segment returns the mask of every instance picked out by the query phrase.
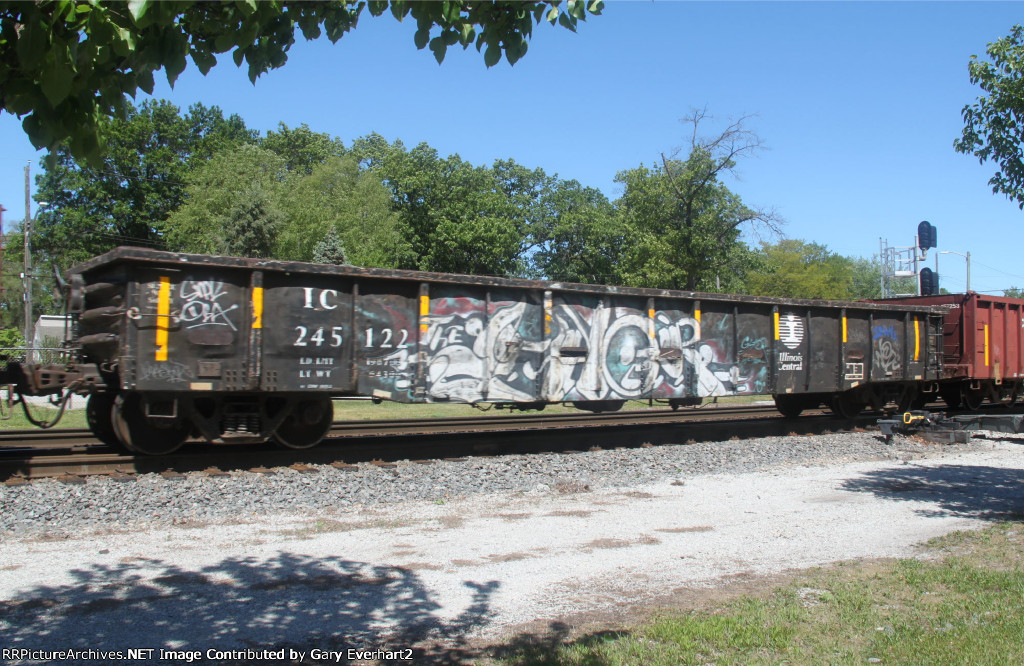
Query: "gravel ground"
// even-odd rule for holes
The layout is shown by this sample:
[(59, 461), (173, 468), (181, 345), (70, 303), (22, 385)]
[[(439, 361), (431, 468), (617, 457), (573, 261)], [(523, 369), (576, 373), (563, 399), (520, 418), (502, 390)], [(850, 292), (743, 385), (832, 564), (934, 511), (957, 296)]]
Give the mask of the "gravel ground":
[[(391, 469), (362, 464), (352, 471), (323, 467), (314, 472), (236, 473), (221, 477), (190, 475), (178, 481), (148, 474), (131, 483), (94, 478), (78, 486), (48, 480), (0, 490), (0, 649), (297, 650), (310, 663), (359, 663), (349, 648), (372, 650), (416, 647), (414, 661), (448, 661), (474, 654), (475, 648), (528, 630), (559, 631), (594, 612), (621, 613), (688, 590), (710, 588), (735, 578), (764, 576), (845, 559), (911, 555), (922, 539), (1024, 514), (1021, 437), (989, 434), (966, 445), (942, 446), (898, 438), (890, 447), (875, 433), (853, 433), (553, 455), (506, 456), (430, 464), (400, 463)], [(213, 658), (272, 663), (271, 655), (214, 653)]]

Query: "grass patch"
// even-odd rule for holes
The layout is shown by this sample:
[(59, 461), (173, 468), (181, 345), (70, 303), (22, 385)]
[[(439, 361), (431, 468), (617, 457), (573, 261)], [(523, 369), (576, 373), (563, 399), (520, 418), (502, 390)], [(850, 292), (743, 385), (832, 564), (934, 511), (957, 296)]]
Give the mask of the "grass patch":
[(512, 665), (659, 665), (725, 663), (778, 663), (1003, 664), (1024, 662), (1024, 527), (1016, 522), (972, 532), (959, 532), (927, 543), (931, 560), (906, 559), (864, 563), (849, 563), (807, 572), (786, 587), (774, 589), (761, 596), (745, 596), (715, 608), (663, 615), (632, 630), (583, 636), (570, 644), (513, 646), (500, 663)]
[[(504, 409), (493, 408), (482, 410), (467, 404), (406, 404), (387, 401), (377, 404), (369, 400), (339, 400), (334, 402), (334, 420), (372, 420), (419, 419), (453, 417), (503, 416), (518, 413), (537, 413), (537, 409), (522, 412), (514, 412)], [(84, 411), (80, 409), (67, 409), (56, 428), (88, 428)], [(0, 421), (0, 429), (22, 429), (35, 427), (25, 418), (21, 405), (15, 404), (12, 410), (10, 419)], [(765, 399), (765, 396), (729, 396), (718, 398), (718, 405), (745, 404)], [(55, 416), (57, 411), (46, 407), (32, 405), (30, 410), (36, 420), (49, 422)], [(623, 409), (630, 410), (655, 409), (666, 409), (668, 404), (658, 403), (650, 404), (646, 401), (628, 401)], [(550, 404), (542, 412), (546, 414), (581, 413), (572, 405)], [(76, 395), (74, 399), (76, 407), (85, 405), (85, 398)], [(705, 399), (704, 408), (715, 409), (710, 399)]]
[[(387, 401), (376, 404), (369, 400), (342, 400), (334, 402), (334, 416), (336, 420), (381, 420), (411, 418), (427, 418), (501, 416), (519, 413), (529, 414), (538, 413), (538, 410), (512, 411), (505, 409), (490, 408), (480, 409), (468, 404), (406, 404)], [(765, 400), (766, 396), (729, 396), (718, 398), (718, 405), (724, 406), (750, 403)], [(648, 409), (663, 410), (668, 408), (668, 404), (655, 402), (652, 406), (645, 400), (627, 401), (623, 410), (644, 410)], [(574, 406), (557, 403), (546, 405), (543, 414), (580, 413)], [(711, 398), (706, 398), (703, 409), (715, 409)]]
[[(0, 429), (30, 429), (36, 427), (26, 419), (21, 405), (15, 404), (10, 413), (11, 419), (0, 420)], [(55, 428), (88, 428), (84, 409), (67, 409), (64, 413), (60, 421)], [(30, 405), (31, 414), (36, 421), (49, 422), (56, 416), (58, 410), (40, 406)], [(4, 417), (8, 415), (5, 405), (3, 412)], [(83, 401), (81, 397), (76, 396), (75, 401)]]

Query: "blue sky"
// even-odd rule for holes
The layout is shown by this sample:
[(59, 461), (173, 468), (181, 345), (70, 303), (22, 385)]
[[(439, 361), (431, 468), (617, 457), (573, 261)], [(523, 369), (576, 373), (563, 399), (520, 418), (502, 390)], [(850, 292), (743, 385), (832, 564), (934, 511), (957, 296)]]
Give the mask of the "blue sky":
[[(962, 130), (961, 109), (980, 93), (968, 80), (967, 61), (1024, 19), (1024, 4), (1012, 3), (613, 2), (574, 33), (544, 24), (536, 27), (528, 54), (513, 68), (503, 61), (488, 71), (477, 51), (450, 50), (443, 66), (413, 45), (414, 24), (364, 14), (358, 27), (333, 46), (326, 39), (294, 46), (287, 65), (251, 83), (226, 55), (206, 78), (191, 67), (171, 90), (163, 83), (155, 93), (184, 108), (197, 101), (242, 116), (249, 127), (266, 132), (282, 121), (293, 128), (303, 123), (347, 142), (373, 131), (411, 146), (421, 142), (479, 165), (506, 158), (602, 189), (612, 200), (622, 194), (615, 173), (646, 163), (687, 143), (688, 129), (679, 121), (694, 108), (706, 108), (715, 119), (705, 126), (709, 135), (744, 114), (768, 149), (738, 165), (738, 178), (727, 183), (749, 205), (773, 209), (786, 220), (785, 236), (820, 243), (846, 256), (877, 255), (880, 236), (895, 246), (911, 246), (918, 222), (927, 219), (938, 228), (939, 250), (971, 254), (971, 288), (996, 293), (1012, 285), (1024, 287), (1024, 264), (1019, 260), (1024, 215), (1013, 202), (992, 193), (987, 181), (996, 168), (955, 152), (951, 146)], [(34, 151), (14, 116), (0, 114), (0, 203), (7, 208), (4, 227), (23, 217), (25, 162), (38, 174), (42, 152)], [(965, 289), (965, 260), (955, 255), (940, 256), (942, 286), (955, 292)]]

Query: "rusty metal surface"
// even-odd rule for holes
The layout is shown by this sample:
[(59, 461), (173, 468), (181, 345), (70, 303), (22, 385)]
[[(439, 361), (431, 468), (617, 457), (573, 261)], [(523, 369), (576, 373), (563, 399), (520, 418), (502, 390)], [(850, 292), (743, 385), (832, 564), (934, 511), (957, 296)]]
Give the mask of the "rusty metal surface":
[(936, 307), (945, 313), (942, 335), (945, 372), (943, 378), (956, 379), (993, 380), (998, 384), (1005, 380), (1024, 380), (1024, 300), (969, 292), (965, 294), (945, 294), (884, 301)]

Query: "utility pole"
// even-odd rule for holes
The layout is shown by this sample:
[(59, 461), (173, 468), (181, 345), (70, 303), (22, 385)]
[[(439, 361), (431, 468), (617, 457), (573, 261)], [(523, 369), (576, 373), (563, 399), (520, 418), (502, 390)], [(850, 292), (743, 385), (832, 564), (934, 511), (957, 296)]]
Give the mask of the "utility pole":
[(31, 347), (34, 334), (34, 323), (32, 319), (32, 289), (30, 273), (31, 269), (31, 256), (30, 237), (32, 220), (31, 220), (30, 197), (30, 161), (25, 167), (25, 216), (23, 226), (23, 247), (24, 257), (22, 278), (23, 284), (24, 324), (24, 335), (26, 348)]
[[(0, 205), (0, 277), (3, 274), (2, 270), (4, 250), (3, 216), (3, 214), (7, 209)], [(0, 296), (3, 292), (3, 286), (1, 281), (0, 284)]]

